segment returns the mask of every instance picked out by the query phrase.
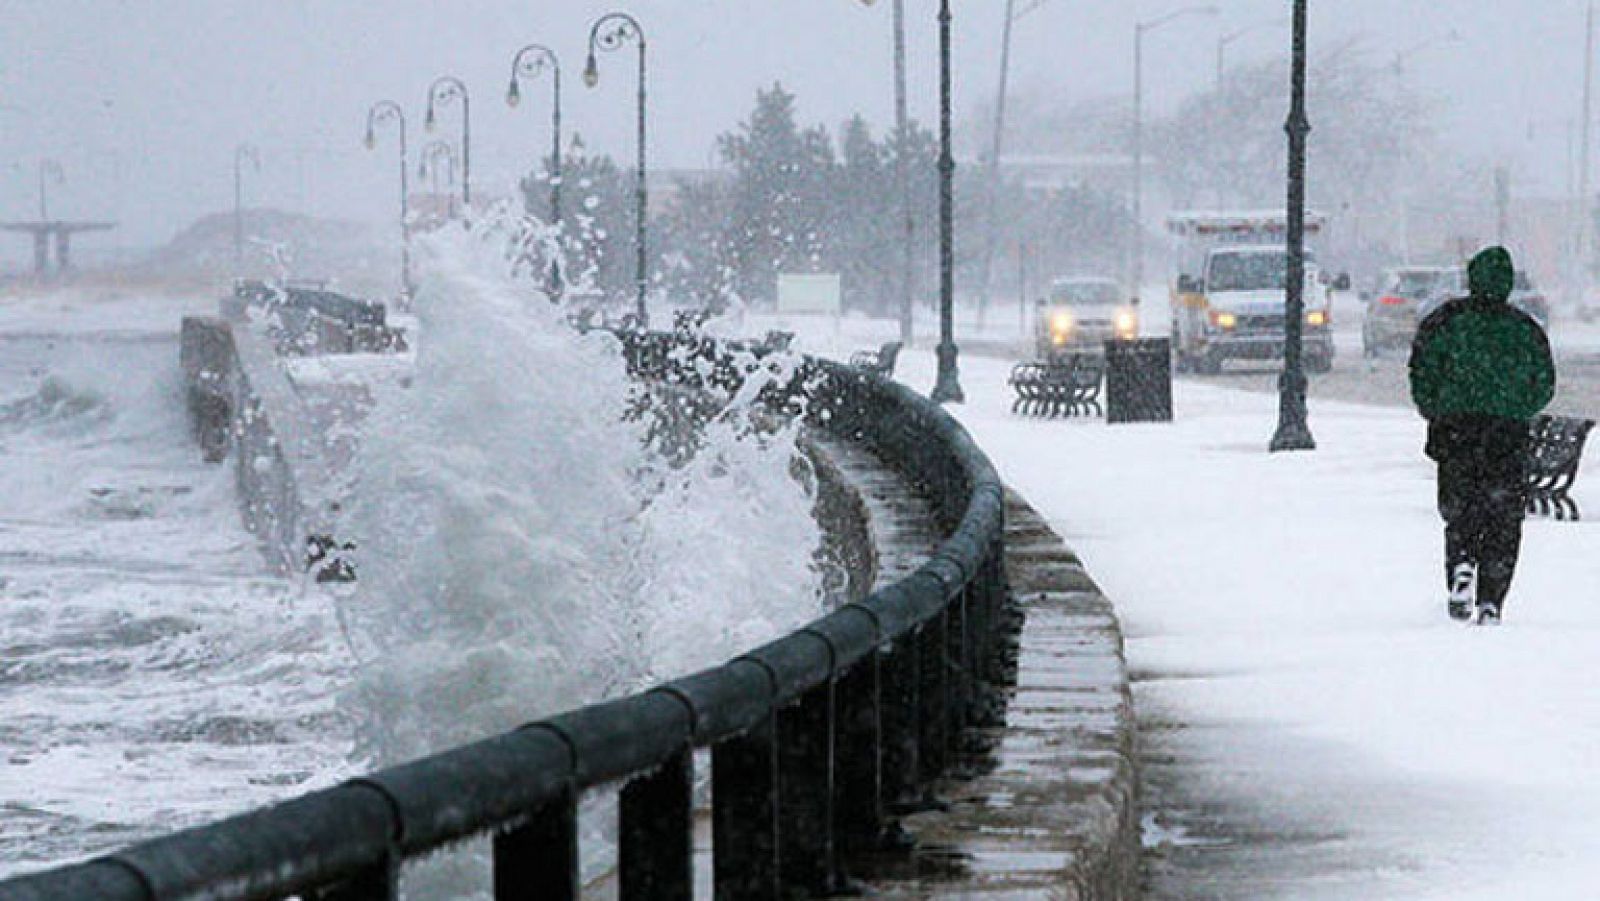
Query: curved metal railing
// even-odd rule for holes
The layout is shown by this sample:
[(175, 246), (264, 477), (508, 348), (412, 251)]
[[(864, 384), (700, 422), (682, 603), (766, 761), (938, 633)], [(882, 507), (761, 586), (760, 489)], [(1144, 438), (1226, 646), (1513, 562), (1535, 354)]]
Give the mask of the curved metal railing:
[[(510, 732), (219, 822), (152, 840), (89, 861), (0, 883), (0, 901), (108, 899), (400, 898), (400, 862), (470, 837), (490, 835), (495, 898), (578, 898), (578, 800), (585, 791), (620, 782), (617, 878), (624, 899), (689, 898), (692, 892), (694, 750), (709, 748), (714, 879), (717, 898), (775, 898), (836, 889), (842, 874), (841, 855), (893, 842), (890, 813), (926, 797), (931, 783), (951, 767), (961, 730), (997, 715), (994, 690), (1004, 675), (1003, 489), (995, 471), (962, 427), (931, 402), (900, 385), (833, 363), (808, 359), (785, 390), (806, 393), (808, 420), (838, 438), (862, 442), (924, 491), (947, 538), (914, 574), (720, 666), (628, 696), (583, 707)], [(683, 336), (652, 335), (628, 340), (630, 364), (647, 374), (685, 347)]]

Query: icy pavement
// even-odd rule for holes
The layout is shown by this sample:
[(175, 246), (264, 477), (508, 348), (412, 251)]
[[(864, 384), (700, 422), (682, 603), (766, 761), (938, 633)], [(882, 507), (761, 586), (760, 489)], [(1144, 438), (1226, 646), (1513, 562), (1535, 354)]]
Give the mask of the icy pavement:
[(237, 511), (230, 466), (205, 466), (189, 434), (178, 364), (177, 329), (182, 312), (214, 309), (214, 302), (67, 297), (0, 305), (0, 750), (0, 877), (95, 853), (326, 784), (345, 774), (349, 730), (337, 719), (332, 692), (346, 680), (349, 662), (329, 598), (271, 575)]
[[(1008, 362), (964, 356), (960, 372), (969, 403), (949, 409), (971, 429), (1008, 482), (1046, 516), (1093, 572), (1123, 620), (1145, 746), (1151, 891), (1153, 897), (1592, 898), (1600, 868), (1600, 681), (1588, 677), (1600, 643), (1600, 611), (1591, 588), (1600, 577), (1594, 524), (1530, 520), (1504, 626), (1486, 630), (1448, 622), (1443, 608), (1442, 539), (1420, 421), (1404, 409), (1312, 402), (1311, 423), (1318, 451), (1272, 456), (1265, 450), (1276, 420), (1276, 397), (1185, 382), (1175, 385), (1176, 423), (1108, 427), (1101, 419), (1038, 421), (1009, 414)], [(1590, 512), (1600, 514), (1600, 465), (1592, 447), (1573, 495)], [(931, 353), (905, 354), (899, 378), (923, 390), (934, 382)]]

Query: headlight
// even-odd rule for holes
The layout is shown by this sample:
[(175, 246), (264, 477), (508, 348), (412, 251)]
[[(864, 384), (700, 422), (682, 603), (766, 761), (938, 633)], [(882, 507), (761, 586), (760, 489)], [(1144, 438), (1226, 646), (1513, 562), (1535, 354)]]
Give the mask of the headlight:
[(1059, 344), (1064, 343), (1072, 331), (1074, 324), (1072, 316), (1064, 312), (1059, 312), (1052, 315), (1050, 321), (1050, 329), (1054, 343)]
[(1120, 310), (1114, 318), (1114, 330), (1120, 335), (1133, 335), (1137, 330), (1137, 318), (1134, 312), (1130, 310)]
[(1328, 316), (1327, 311), (1321, 310), (1313, 310), (1306, 313), (1306, 323), (1311, 326), (1325, 326), (1328, 322)]
[(1236, 315), (1230, 312), (1216, 312), (1214, 311), (1211, 318), (1214, 325), (1224, 329), (1233, 329), (1237, 323), (1237, 319)]

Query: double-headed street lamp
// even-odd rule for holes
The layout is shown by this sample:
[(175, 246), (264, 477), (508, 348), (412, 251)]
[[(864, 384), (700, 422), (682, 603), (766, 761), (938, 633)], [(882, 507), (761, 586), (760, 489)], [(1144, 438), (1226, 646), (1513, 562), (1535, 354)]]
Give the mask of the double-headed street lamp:
[(583, 75), (584, 83), (591, 88), (599, 83), (596, 50), (615, 51), (631, 40), (638, 44), (637, 139), (636, 190), (636, 297), (638, 326), (641, 330), (649, 325), (646, 304), (647, 276), (647, 208), (648, 199), (646, 179), (646, 38), (640, 22), (626, 12), (612, 12), (593, 22), (589, 39), (587, 62)]
[(470, 101), (466, 85), (458, 78), (447, 75), (436, 78), (429, 88), (425, 119), (425, 130), (432, 132), (436, 123), (435, 106), (446, 106), (459, 98), (462, 108), (462, 128), (461, 147), (463, 204), (469, 215), (471, 209), (470, 186)]
[(938, 162), (940, 181), (940, 342), (937, 349), (938, 369), (936, 381), (930, 397), (935, 402), (964, 402), (964, 395), (958, 381), (958, 349), (953, 339), (953, 306), (954, 284), (953, 176), (954, 170), (951, 127), (951, 16), (949, 0), (941, 0), (939, 15), (940, 47), (940, 154)]
[(511, 64), (511, 74), (506, 99), (508, 106), (516, 107), (521, 99), (519, 84), (521, 78), (536, 78), (547, 69), (551, 72), (553, 87), (552, 118), (552, 144), (551, 155), (552, 165), (550, 199), (551, 223), (559, 225), (562, 218), (561, 199), (562, 177), (561, 146), (561, 76), (558, 58), (552, 50), (540, 44), (529, 44), (518, 51)]
[(375, 131), (378, 125), (392, 121), (397, 124), (398, 131), (400, 208), (399, 221), (401, 236), (401, 284), (403, 297), (408, 301), (413, 292), (410, 261), (410, 231), (408, 221), (408, 182), (405, 117), (402, 108), (394, 102), (385, 100), (374, 104), (368, 111), (365, 144), (368, 149), (374, 148), (376, 141)]
[(1145, 34), (1181, 17), (1189, 15), (1217, 15), (1218, 9), (1214, 6), (1190, 6), (1147, 20), (1137, 22), (1135, 28), (1134, 57), (1134, 89), (1131, 161), (1133, 172), (1132, 202), (1133, 258), (1131, 290), (1136, 303), (1142, 294), (1143, 268), (1142, 175), (1142, 49)]
[(1285, 126), (1288, 137), (1286, 316), (1284, 355), (1285, 367), (1279, 382), (1280, 402), (1279, 421), (1269, 447), (1270, 451), (1315, 449), (1315, 444), (1307, 422), (1306, 393), (1307, 383), (1301, 361), (1302, 322), (1304, 314), (1304, 264), (1305, 162), (1306, 137), (1310, 129), (1305, 107), (1306, 33), (1306, 0), (1294, 0), (1291, 79), (1291, 107)]
[[(913, 250), (915, 224), (907, 164), (908, 130), (904, 0), (893, 0), (893, 49), (895, 96), (895, 167), (894, 176), (902, 214), (901, 275), (898, 319), (902, 344), (909, 345), (913, 338), (913, 285), (914, 281)], [(865, 6), (872, 6), (876, 0), (860, 0)]]
[(242, 183), (243, 164), (247, 161), (252, 164), (256, 172), (260, 172), (260, 160), (258, 151), (253, 145), (241, 144), (235, 147), (233, 172), (234, 178), (234, 251), (236, 272), (242, 272), (243, 262), (243, 240)]

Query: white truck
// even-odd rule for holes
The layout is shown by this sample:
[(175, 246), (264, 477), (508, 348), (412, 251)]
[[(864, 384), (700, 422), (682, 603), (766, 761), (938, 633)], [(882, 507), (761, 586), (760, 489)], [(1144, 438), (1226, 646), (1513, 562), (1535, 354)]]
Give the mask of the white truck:
[[(1170, 289), (1171, 331), (1176, 366), (1180, 371), (1219, 372), (1226, 359), (1282, 360), (1286, 328), (1287, 250), (1284, 239), (1287, 217), (1280, 211), (1178, 212), (1167, 217), (1167, 230), (1177, 238), (1175, 277)], [(1324, 216), (1307, 210), (1304, 223), (1306, 241), (1302, 354), (1306, 372), (1319, 373), (1330, 371), (1335, 353), (1331, 329), (1331, 296), (1310, 244), (1326, 224)]]

